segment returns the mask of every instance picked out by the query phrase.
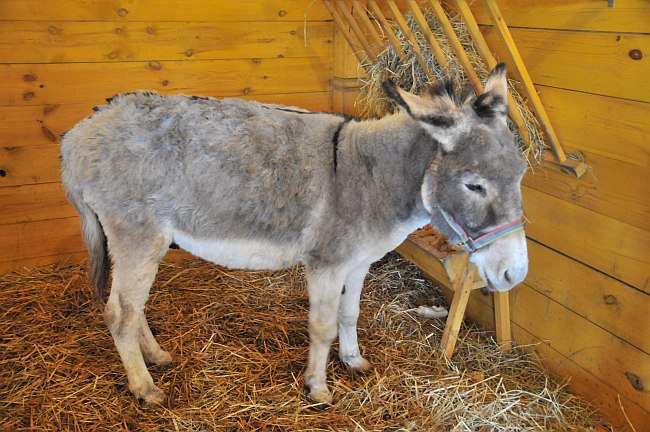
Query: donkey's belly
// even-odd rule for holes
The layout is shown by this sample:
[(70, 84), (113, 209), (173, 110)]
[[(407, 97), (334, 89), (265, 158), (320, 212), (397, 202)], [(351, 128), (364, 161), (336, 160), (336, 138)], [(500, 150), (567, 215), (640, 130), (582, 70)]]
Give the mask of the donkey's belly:
[(205, 239), (195, 238), (183, 232), (175, 231), (173, 235), (173, 241), (183, 249), (201, 258), (226, 267), (259, 270), (265, 269), (274, 270), (289, 267), (298, 263), (300, 254), (297, 245), (285, 245), (249, 239)]

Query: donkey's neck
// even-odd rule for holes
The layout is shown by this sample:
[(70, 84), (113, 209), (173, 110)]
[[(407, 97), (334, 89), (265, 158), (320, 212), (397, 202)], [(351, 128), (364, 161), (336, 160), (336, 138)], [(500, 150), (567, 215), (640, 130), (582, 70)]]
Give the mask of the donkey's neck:
[(396, 114), (377, 120), (349, 122), (340, 133), (338, 164), (335, 180), (339, 207), (362, 212), (360, 218), (373, 225), (375, 229), (392, 230), (396, 226), (416, 220), (425, 220), (428, 215), (422, 203), (421, 188), (425, 173), (434, 156), (435, 144), (414, 121), (404, 114)]

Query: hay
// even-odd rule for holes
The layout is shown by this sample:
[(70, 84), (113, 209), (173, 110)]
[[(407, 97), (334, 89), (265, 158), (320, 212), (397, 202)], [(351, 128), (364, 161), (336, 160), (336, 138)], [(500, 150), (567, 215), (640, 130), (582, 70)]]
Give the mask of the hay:
[[(418, 62), (416, 53), (406, 36), (397, 25), (393, 23), (392, 28), (405, 54), (404, 61), (401, 61), (397, 53), (386, 39), (385, 48), (374, 62), (367, 59), (364, 65), (366, 76), (361, 78), (363, 84), (358, 103), (366, 116), (381, 115), (394, 109), (394, 105), (386, 96), (381, 85), (384, 80), (390, 78), (404, 89), (416, 94), (424, 92), (431, 84), (427, 76)], [(424, 14), (428, 24), (449, 63), (445, 69), (437, 61), (428, 47), (425, 36), (421, 32), (411, 13), (405, 15), (406, 22), (411, 32), (415, 37), (421, 49), (424, 62), (435, 78), (439, 80), (448, 75), (460, 89), (468, 82), (465, 73), (444, 33), (441, 25), (434, 13), (427, 9)], [(531, 139), (531, 147), (525, 145), (515, 125), (509, 119), (509, 126), (514, 135), (518, 147), (531, 165), (541, 163), (543, 151), (547, 148), (544, 142), (542, 132), (539, 124), (516, 87), (510, 80), (509, 90), (512, 94), (522, 115)], [(449, 18), (455, 33), (463, 46), (469, 59), (482, 82), (486, 81), (489, 71), (475, 48), (471, 37), (461, 17), (454, 16)]]
[(102, 317), (102, 308), (91, 301), (91, 291), (86, 278), (86, 265), (53, 266), (0, 277), (0, 431), (74, 430), (79, 431), (118, 430), (156, 431), (241, 430), (388, 430), (421, 431), (584, 430), (602, 423), (585, 402), (569, 394), (562, 385), (547, 378), (535, 358), (516, 350), (504, 355), (490, 338), (469, 323), (463, 325), (454, 362), (447, 364), (436, 349), (445, 322), (438, 320), (424, 320), (414, 313), (418, 305), (442, 302), (440, 292), (421, 276), (417, 269), (393, 254), (374, 267), (367, 280), (360, 322), (360, 340), (364, 354), (376, 367), (366, 375), (353, 375), (342, 369), (333, 352), (328, 370), (329, 382), (337, 402), (325, 411), (314, 408), (303, 396), (302, 381), (308, 342), (306, 318), (308, 305), (301, 267), (279, 272), (230, 271), (198, 260), (163, 264), (153, 289), (147, 312), (152, 328), (164, 348), (172, 351), (177, 362), (167, 371), (152, 371), (155, 382), (170, 396), (170, 408), (142, 409), (127, 391), (125, 374)]

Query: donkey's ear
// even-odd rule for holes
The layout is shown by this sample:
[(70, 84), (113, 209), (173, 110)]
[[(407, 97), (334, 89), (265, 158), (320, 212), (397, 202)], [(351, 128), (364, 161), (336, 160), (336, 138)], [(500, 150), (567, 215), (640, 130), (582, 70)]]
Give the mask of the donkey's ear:
[(428, 94), (423, 97), (417, 96), (402, 89), (389, 79), (383, 82), (383, 88), (388, 96), (403, 110), (412, 118), (420, 123), (431, 136), (442, 144), (445, 151), (450, 151), (451, 144), (454, 140), (455, 129), (461, 124), (461, 112), (457, 103), (451, 84), (445, 83), (438, 85)]
[(495, 117), (505, 121), (507, 114), (507, 87), (506, 64), (501, 61), (491, 72), (485, 86), (484, 93), (478, 97), (474, 103), (474, 109), (479, 117)]

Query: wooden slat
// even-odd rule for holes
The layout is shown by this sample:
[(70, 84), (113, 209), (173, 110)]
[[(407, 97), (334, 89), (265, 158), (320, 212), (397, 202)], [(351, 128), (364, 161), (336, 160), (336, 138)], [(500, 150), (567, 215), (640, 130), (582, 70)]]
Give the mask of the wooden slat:
[[(75, 124), (92, 113), (92, 107), (104, 104), (106, 100), (102, 97), (88, 102), (10, 107), (0, 107), (0, 147), (39, 146), (55, 143), (60, 134), (71, 128)], [(289, 105), (315, 111), (332, 111), (332, 95), (330, 91), (324, 92), (263, 94), (247, 95), (240, 96), (243, 98), (256, 100), (262, 102)]]
[(331, 57), (333, 26), (332, 22), (312, 22), (307, 26), (308, 44), (304, 42), (304, 26), (302, 22), (261, 22), (251, 25), (236, 22), (218, 23), (194, 22), (71, 22), (49, 21), (0, 21), (0, 63), (97, 62), (122, 61), (209, 59), (221, 59), (291, 57)]
[[(547, 0), (539, 1), (525, 0), (499, 0), (499, 4), (508, 23), (512, 27), (524, 27), (598, 31), (650, 33), (650, 3), (646, 0), (634, 0), (614, 1), (614, 7), (608, 7), (607, 1), (599, 0)], [(471, 6), (473, 12), (479, 24), (489, 24), (490, 20), (487, 9), (483, 1), (474, 1)]]
[(650, 392), (642, 392), (634, 389), (626, 377), (626, 371), (635, 374), (645, 383), (650, 382), (650, 356), (585, 319), (526, 285), (522, 284), (510, 297), (512, 321), (528, 331), (540, 340), (548, 341), (549, 345), (581, 367), (599, 377), (603, 382), (616, 389), (623, 395), (634, 401), (643, 409), (650, 410)]
[(526, 225), (526, 234), (531, 238), (545, 245), (646, 292), (650, 292), (650, 275), (647, 270), (650, 266), (650, 233), (619, 221), (575, 205), (528, 187), (524, 185), (523, 190), (525, 212), (531, 223)]
[[(630, 51), (637, 49), (644, 53), (650, 53), (650, 35), (622, 34), (514, 28), (511, 32), (530, 75), (534, 83), (544, 85), (646, 102), (650, 102), (650, 81), (645, 78), (647, 74), (647, 65), (645, 59), (635, 60), (631, 58)], [(481, 29), (490, 47), (502, 58), (507, 57), (494, 27), (484, 25)]]
[(392, 27), (386, 19), (386, 14), (382, 10), (375, 0), (369, 0), (368, 4), (376, 20), (380, 23), (381, 27), (391, 46), (395, 51), (403, 63), (405, 60), (405, 54), (400, 43), (392, 29)]
[(525, 95), (529, 104), (532, 108), (539, 123), (541, 129), (544, 133), (545, 139), (557, 161), (561, 163), (566, 160), (566, 156), (562, 148), (553, 126), (539, 97), (518, 49), (507, 26), (496, 0), (485, 0), (497, 33), (509, 60), (509, 64), (515, 68), (517, 74), (521, 80), (521, 88), (525, 90)]
[(310, 6), (311, 0), (273, 0), (269, 1), (249, 0), (241, 0), (230, 2), (220, 1), (186, 0), (181, 2), (174, 0), (140, 0), (136, 1), (122, 0), (107, 1), (103, 0), (89, 0), (85, 1), (61, 0), (50, 2), (39, 0), (3, 0), (0, 4), (0, 18), (15, 20), (31, 20), (112, 21), (303, 21), (306, 13), (309, 20), (329, 20), (329, 15), (320, 1)]
[(426, 62), (423, 57), (423, 52), (417, 40), (411, 31), (402, 13), (394, 0), (386, 0), (385, 3), (387, 3), (394, 21), (409, 41), (412, 50), (415, 52), (416, 58), (421, 68), (428, 77), (430, 81), (436, 81)]
[(650, 355), (650, 340), (644, 332), (640, 332), (639, 328), (650, 328), (650, 295), (637, 290), (576, 261), (532, 241), (528, 241), (530, 267), (525, 283), (529, 286), (570, 310)]
[(66, 218), (4, 225), (0, 225), (0, 236), (3, 246), (0, 250), (0, 262), (15, 261), (37, 257), (69, 254), (83, 251), (84, 247), (81, 235), (79, 217)]
[[(10, 64), (0, 65), (0, 106), (59, 104), (98, 100), (114, 93), (143, 89), (154, 90), (164, 93), (180, 93), (231, 96), (236, 96), (293, 92), (321, 92), (330, 90), (329, 81), (332, 75), (332, 59), (328, 57), (316, 58), (261, 59), (243, 60), (214, 60), (147, 62), (44, 64)], [(25, 79), (28, 74), (31, 78)]]
[(650, 231), (650, 183), (648, 179), (648, 168), (612, 159), (585, 151), (583, 153), (592, 170), (579, 179), (554, 170), (541, 167), (536, 167), (533, 171), (529, 171), (524, 178), (524, 185), (541, 191), (646, 231)]
[(16, 147), (10, 150), (6, 150), (0, 151), (0, 169), (4, 170), (5, 175), (0, 178), (0, 187), (56, 182), (60, 181), (60, 175), (59, 146), (55, 144), (54, 145), (27, 147)]
[(370, 43), (349, 9), (344, 0), (335, 0), (339, 12), (348, 26), (355, 35), (358, 41), (362, 46), (364, 51), (371, 61), (376, 61), (377, 55), (374, 47)]
[[(496, 66), (497, 62), (482, 34), (473, 16), (468, 4), (465, 0), (456, 0), (455, 5), (463, 19), (464, 23), (476, 49), (487, 67), (491, 70)], [(515, 125), (522, 139), (527, 147), (530, 147), (532, 143), (532, 138), (524, 120), (523, 116), (514, 99), (512, 92), (508, 92), (507, 96), (508, 102), (508, 115)]]
[(11, 261), (0, 261), (0, 275), (12, 272), (24, 272), (37, 267), (55, 264), (78, 263), (87, 258), (87, 251), (79, 251), (70, 253), (33, 257), (13, 260)]
[(568, 150), (576, 149), (590, 152), (632, 164), (649, 167), (650, 161), (650, 104), (544, 86), (537, 86), (542, 102), (543, 102), (560, 138)]
[(45, 183), (47, 184), (30, 185), (10, 187), (0, 187), (0, 225), (70, 217), (76, 216), (76, 212), (73, 206), (68, 202), (61, 184), (59, 183)]
[[(479, 78), (471, 62), (448, 17), (439, 0), (430, 0), (429, 3), (438, 20), (447, 40), (453, 51), (458, 61), (465, 72), (466, 76), (473, 86), (476, 94), (483, 94), (483, 84)], [(408, 3), (410, 8), (414, 8), (415, 1), (409, 0)]]

